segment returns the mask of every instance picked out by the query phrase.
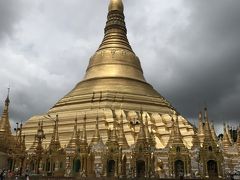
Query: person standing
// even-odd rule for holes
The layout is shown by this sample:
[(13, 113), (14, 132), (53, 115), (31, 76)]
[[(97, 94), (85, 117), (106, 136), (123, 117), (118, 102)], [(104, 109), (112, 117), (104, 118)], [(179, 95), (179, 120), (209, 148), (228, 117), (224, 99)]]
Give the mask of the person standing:
[(3, 169), (0, 174), (0, 180), (4, 180), (5, 174), (5, 169)]

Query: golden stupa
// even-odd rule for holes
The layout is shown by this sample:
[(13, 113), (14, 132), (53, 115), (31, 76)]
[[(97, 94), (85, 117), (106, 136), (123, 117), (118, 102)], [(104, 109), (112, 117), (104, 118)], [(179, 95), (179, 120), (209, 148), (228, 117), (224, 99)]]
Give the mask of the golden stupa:
[[(139, 59), (133, 51), (127, 39), (127, 31), (124, 19), (124, 7), (121, 0), (111, 0), (109, 4), (107, 22), (105, 28), (103, 41), (96, 52), (90, 59), (84, 79), (80, 82), (66, 95), (61, 99), (45, 114), (35, 116), (26, 121), (23, 127), (23, 132), (26, 136), (26, 147), (28, 148), (32, 145), (38, 126), (38, 122), (43, 122), (43, 126), (46, 137), (43, 143), (47, 146), (50, 142), (53, 131), (55, 116), (58, 115), (59, 123), (58, 127), (61, 146), (64, 147), (70, 140), (76, 117), (77, 117), (79, 130), (82, 131), (84, 124), (84, 117), (86, 114), (86, 126), (88, 142), (91, 142), (96, 130), (96, 118), (98, 125), (100, 134), (104, 142), (106, 142), (108, 130), (114, 126), (114, 117), (115, 113), (120, 123), (120, 116), (123, 116), (123, 122), (124, 132), (129, 145), (134, 143), (136, 136), (140, 129), (139, 122), (140, 111), (143, 110), (143, 117), (147, 119), (149, 128), (153, 131), (156, 141), (156, 147), (161, 148), (166, 147), (170, 136), (172, 121), (172, 117), (176, 112), (175, 108), (149, 84), (145, 80)], [(194, 128), (186, 119), (179, 115), (179, 126), (183, 138), (184, 143), (189, 149), (192, 145), (192, 141), (194, 133)]]

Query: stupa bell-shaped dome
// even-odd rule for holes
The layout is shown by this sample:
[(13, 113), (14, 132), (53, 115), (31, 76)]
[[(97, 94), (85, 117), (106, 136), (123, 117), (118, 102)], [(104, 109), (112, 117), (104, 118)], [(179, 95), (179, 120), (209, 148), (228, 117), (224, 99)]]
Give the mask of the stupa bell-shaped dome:
[(129, 43), (127, 36), (127, 31), (125, 23), (123, 11), (124, 8), (121, 0), (111, 0), (109, 6), (109, 10), (106, 25), (104, 31), (104, 36), (103, 40), (98, 49), (90, 59), (89, 64), (87, 68), (84, 80), (79, 83), (70, 93), (57, 103), (51, 111), (55, 111), (58, 106), (65, 106), (72, 101), (76, 102), (75, 96), (81, 96), (81, 94), (90, 94), (90, 95), (94, 92), (113, 92), (124, 95), (125, 94), (131, 94), (146, 95), (161, 98), (162, 103), (164, 102), (165, 106), (169, 106), (170, 104), (166, 102), (158, 92), (153, 89), (151, 85), (146, 82), (143, 73), (139, 58), (135, 54), (132, 49)]
[(123, 10), (123, 4), (121, 0), (111, 0), (109, 5), (109, 9), (108, 18), (105, 29), (105, 33), (104, 38), (99, 48), (95, 54), (91, 57), (84, 80), (87, 80), (95, 78), (110, 78), (108, 77), (115, 78), (128, 78), (145, 82), (145, 80), (143, 76), (143, 72), (138, 57), (134, 53), (128, 41), (127, 36), (127, 30), (125, 24)]

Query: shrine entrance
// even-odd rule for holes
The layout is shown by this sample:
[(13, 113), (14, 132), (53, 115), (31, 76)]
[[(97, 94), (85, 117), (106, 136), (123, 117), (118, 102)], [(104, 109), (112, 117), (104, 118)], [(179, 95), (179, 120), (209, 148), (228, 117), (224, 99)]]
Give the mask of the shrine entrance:
[(46, 172), (50, 172), (51, 170), (51, 164), (49, 159), (47, 159), (46, 164)]
[(86, 165), (87, 163), (87, 172), (86, 170), (87, 174), (88, 174), (92, 176), (95, 175), (94, 159), (94, 157), (92, 153), (91, 152), (89, 157), (88, 155), (87, 161)]
[(13, 160), (12, 159), (8, 159), (8, 166), (9, 168), (8, 169), (12, 170), (13, 168)]
[(80, 160), (81, 159), (77, 159), (73, 161), (73, 169), (74, 173), (76, 173), (80, 172), (81, 163)]
[(213, 160), (211, 160), (207, 162), (207, 167), (209, 178), (218, 177), (217, 162)]
[(141, 160), (137, 160), (139, 161), (136, 161), (136, 172), (137, 178), (144, 177), (145, 177), (145, 161)]
[(114, 177), (115, 171), (115, 161), (113, 160), (109, 160), (107, 164), (107, 176), (110, 177)]
[(30, 171), (34, 172), (35, 168), (34, 162), (33, 159), (30, 163), (30, 167), (29, 165)]
[(180, 160), (176, 160), (178, 161), (175, 161), (175, 177), (184, 177), (184, 162)]

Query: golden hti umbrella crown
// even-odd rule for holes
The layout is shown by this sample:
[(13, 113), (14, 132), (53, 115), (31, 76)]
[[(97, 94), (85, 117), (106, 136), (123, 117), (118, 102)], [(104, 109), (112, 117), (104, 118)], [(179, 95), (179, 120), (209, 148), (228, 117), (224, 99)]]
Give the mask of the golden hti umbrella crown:
[(109, 6), (108, 10), (111, 11), (116, 10), (122, 12), (123, 12), (124, 8), (122, 0), (110, 0)]

